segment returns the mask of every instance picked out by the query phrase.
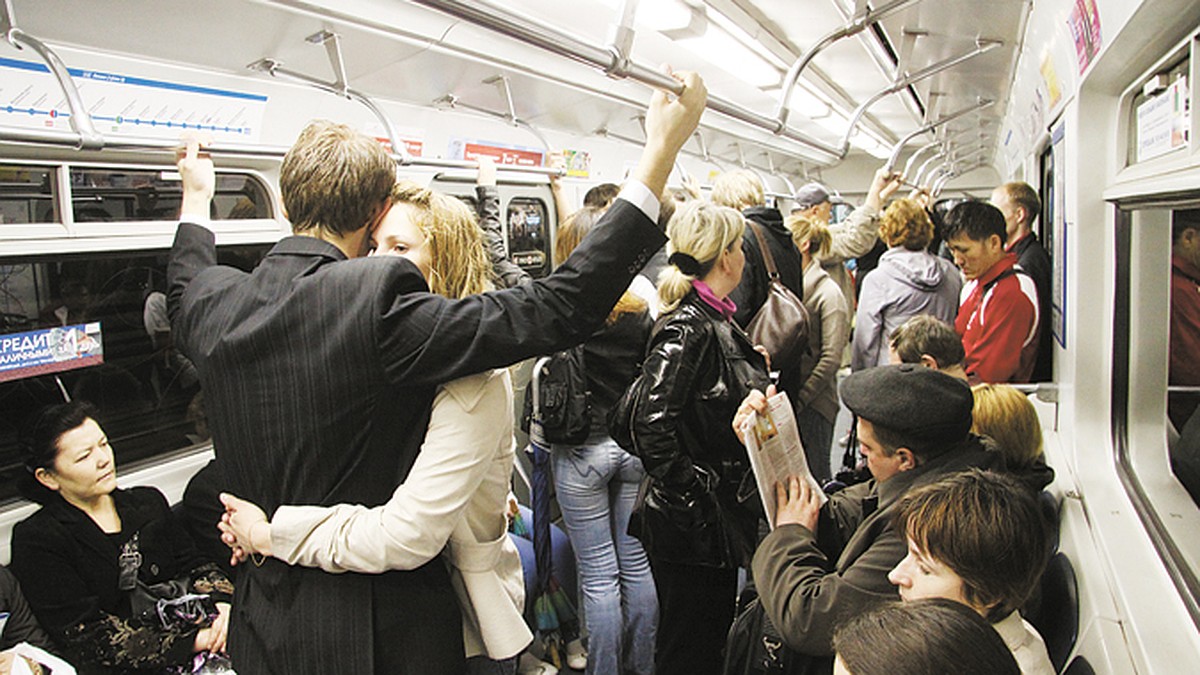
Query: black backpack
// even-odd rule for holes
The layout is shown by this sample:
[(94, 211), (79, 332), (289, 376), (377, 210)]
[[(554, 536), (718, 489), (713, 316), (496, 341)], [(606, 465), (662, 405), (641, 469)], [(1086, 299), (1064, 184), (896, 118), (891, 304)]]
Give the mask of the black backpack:
[(591, 428), (592, 408), (585, 367), (583, 344), (538, 360), (533, 377), (525, 392), (524, 410), (521, 421), (521, 429), (528, 433), (535, 413), (533, 403), (535, 387), (537, 390), (538, 406), (536, 416), (542, 427), (542, 440), (550, 443), (569, 444), (580, 444), (587, 440)]

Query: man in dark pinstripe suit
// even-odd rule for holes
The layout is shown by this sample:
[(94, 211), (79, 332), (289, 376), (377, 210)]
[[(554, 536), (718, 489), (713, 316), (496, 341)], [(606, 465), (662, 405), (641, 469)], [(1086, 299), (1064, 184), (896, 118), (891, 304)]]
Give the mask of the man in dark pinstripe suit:
[[(216, 265), (215, 236), (204, 225), (213, 185), (212, 161), (198, 157), (194, 142), (179, 163), (184, 185), (183, 214), (169, 264), (169, 305), (176, 342), (200, 372), (216, 450), (233, 492), (262, 505), (269, 515), (281, 504), (384, 503), (411, 468), (423, 437), (436, 384), (577, 344), (597, 329), (633, 277), (665, 240), (656, 224), (658, 202), (676, 155), (697, 126), (707, 93), (696, 75), (679, 75), (685, 91), (672, 101), (657, 93), (647, 114), (647, 145), (634, 177), (599, 226), (554, 275), (525, 286), (455, 301), (430, 294), (417, 268), (400, 256), (361, 257), (371, 227), (385, 212), (395, 167), (375, 142), (342, 126), (318, 122), (304, 131), (281, 166), (280, 188), (295, 235), (279, 242), (251, 274)], [(444, 565), (437, 559), (416, 570), (375, 575), (334, 575), (268, 560), (260, 566), (246, 565), (239, 574), (228, 646), (241, 675), (318, 673), (455, 674), (464, 669), (460, 616)]]

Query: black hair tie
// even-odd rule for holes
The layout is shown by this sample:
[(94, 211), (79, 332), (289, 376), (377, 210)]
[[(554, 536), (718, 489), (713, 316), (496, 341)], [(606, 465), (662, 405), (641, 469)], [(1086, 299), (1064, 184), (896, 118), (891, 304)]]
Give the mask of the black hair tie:
[(683, 273), (690, 276), (700, 276), (702, 272), (703, 267), (699, 261), (689, 254), (677, 251), (671, 254), (668, 258), (668, 262), (676, 267)]

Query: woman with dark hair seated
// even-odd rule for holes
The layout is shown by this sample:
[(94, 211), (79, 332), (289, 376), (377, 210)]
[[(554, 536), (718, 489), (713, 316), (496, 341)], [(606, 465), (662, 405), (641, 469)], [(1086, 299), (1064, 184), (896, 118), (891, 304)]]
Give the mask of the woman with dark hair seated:
[(1017, 675), (1022, 672), (1002, 639), (980, 615), (964, 605), (940, 597), (903, 603), (891, 603), (849, 620), (838, 629), (832, 641), (836, 655), (834, 675), (924, 675), (934, 673), (956, 673), (960, 675)]
[(190, 666), (195, 653), (224, 651), (232, 583), (215, 565), (201, 558), (160, 492), (151, 487), (117, 488), (113, 451), (90, 403), (75, 402), (48, 407), (37, 417), (26, 457), (27, 479), (21, 487), (26, 496), (42, 504), (42, 508), (13, 527), (11, 567), (40, 623), (84, 674), (152, 673)]

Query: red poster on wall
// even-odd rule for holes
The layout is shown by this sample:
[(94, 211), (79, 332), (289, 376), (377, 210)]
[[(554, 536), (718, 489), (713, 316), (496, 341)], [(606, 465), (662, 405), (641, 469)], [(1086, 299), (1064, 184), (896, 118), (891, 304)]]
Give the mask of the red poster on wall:
[(538, 167), (543, 166), (544, 153), (533, 150), (468, 142), (463, 145), (463, 159), (473, 160), (483, 156), (490, 157), (498, 164), (521, 166)]

